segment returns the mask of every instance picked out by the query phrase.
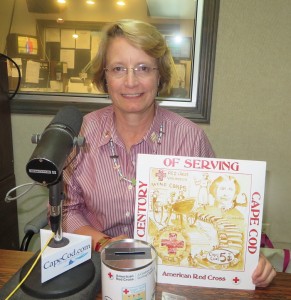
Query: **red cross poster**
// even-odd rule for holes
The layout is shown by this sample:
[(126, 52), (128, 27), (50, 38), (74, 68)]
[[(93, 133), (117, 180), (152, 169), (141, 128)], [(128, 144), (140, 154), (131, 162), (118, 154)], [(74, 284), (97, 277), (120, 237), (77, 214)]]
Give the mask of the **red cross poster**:
[(158, 257), (157, 266), (157, 283), (173, 283), (182, 285), (255, 290), (251, 277), (258, 262), (259, 256), (266, 168), (266, 162), (241, 160), (139, 154), (137, 162), (136, 195), (134, 238), (148, 242), (155, 248)]

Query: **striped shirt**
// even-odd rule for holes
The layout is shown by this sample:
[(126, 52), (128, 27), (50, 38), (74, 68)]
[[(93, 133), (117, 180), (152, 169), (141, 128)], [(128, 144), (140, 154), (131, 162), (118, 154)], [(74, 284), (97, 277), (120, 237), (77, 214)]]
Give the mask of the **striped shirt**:
[[(109, 106), (87, 114), (84, 118), (80, 134), (85, 137), (86, 143), (85, 147), (81, 148), (80, 152), (70, 165), (64, 171), (64, 178), (66, 197), (63, 206), (63, 231), (72, 232), (81, 227), (88, 225), (110, 236), (116, 236), (124, 234), (132, 238), (134, 229), (135, 188), (129, 189), (129, 182), (120, 179), (111, 157), (110, 139), (112, 139), (120, 168), (124, 176), (129, 179), (135, 178), (137, 154), (141, 153), (150, 154), (155, 153), (165, 155), (200, 157), (214, 157), (212, 148), (203, 130), (190, 120), (184, 118), (177, 114), (157, 106), (156, 113), (152, 125), (142, 140), (137, 144), (132, 146), (128, 153), (114, 126), (113, 107)], [(160, 145), (156, 138), (159, 134), (161, 124), (163, 128), (163, 132)]]

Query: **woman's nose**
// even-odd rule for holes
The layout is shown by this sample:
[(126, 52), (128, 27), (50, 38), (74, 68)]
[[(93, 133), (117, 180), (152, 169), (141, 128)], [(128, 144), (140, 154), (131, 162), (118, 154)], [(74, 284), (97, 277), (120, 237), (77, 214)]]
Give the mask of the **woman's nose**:
[(133, 69), (129, 68), (127, 71), (127, 72), (125, 76), (125, 84), (129, 86), (134, 86), (138, 84), (139, 82), (139, 80), (135, 73)]

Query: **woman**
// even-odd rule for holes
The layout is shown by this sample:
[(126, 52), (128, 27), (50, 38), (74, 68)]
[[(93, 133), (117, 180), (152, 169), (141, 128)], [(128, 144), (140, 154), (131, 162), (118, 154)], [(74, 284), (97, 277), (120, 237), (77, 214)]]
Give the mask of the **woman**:
[[(151, 25), (143, 22), (131, 20), (124, 20), (113, 24), (106, 28), (96, 57), (95, 66), (94, 82), (99, 89), (109, 94), (112, 105), (86, 115), (83, 124), (80, 134), (86, 138), (86, 146), (64, 173), (66, 192), (63, 222), (64, 231), (92, 236), (93, 246), (97, 252), (110, 242), (127, 237), (133, 237), (136, 159), (138, 153), (209, 157), (214, 156), (210, 143), (202, 130), (192, 122), (158, 106), (155, 101), (156, 94), (169, 90), (171, 78), (171, 56), (162, 35)], [(254, 281), (257, 285), (264, 286), (268, 284), (274, 276), (274, 271), (268, 261), (262, 258), (254, 274)]]
[(223, 175), (216, 178), (211, 184), (209, 188), (210, 193), (215, 200), (214, 204), (219, 208), (224, 211), (232, 209), (239, 205), (245, 206), (247, 204), (247, 200), (245, 194), (240, 195), (240, 185), (235, 177), (227, 175)]

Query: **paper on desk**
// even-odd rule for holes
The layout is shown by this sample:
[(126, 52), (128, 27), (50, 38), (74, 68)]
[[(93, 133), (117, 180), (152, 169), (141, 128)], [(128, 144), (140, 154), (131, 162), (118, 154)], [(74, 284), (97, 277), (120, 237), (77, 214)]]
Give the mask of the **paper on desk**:
[(187, 300), (187, 298), (186, 297), (173, 294), (170, 293), (162, 292), (162, 299), (160, 300)]
[(26, 65), (25, 80), (26, 83), (39, 83), (40, 66), (40, 62), (32, 61), (33, 60), (28, 60)]
[(73, 49), (61, 49), (60, 52), (60, 60), (67, 63), (67, 68), (70, 69), (74, 69), (75, 63), (75, 50)]
[[(8, 72), (8, 76), (15, 77), (13, 78), (18, 78), (19, 76), (18, 70), (17, 70), (16, 66), (12, 63), (10, 63), (11, 69), (11, 70), (12, 71)], [(19, 68), (21, 75), (22, 77), (22, 62), (21, 58), (13, 58), (13, 60), (17, 65)]]

